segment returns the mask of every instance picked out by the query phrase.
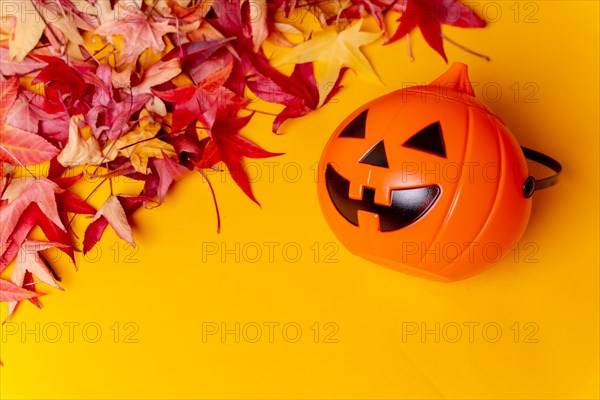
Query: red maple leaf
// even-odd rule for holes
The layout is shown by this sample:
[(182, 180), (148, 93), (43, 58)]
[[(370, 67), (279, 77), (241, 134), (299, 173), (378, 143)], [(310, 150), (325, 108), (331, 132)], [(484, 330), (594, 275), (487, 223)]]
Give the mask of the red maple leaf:
[(234, 37), (234, 47), (238, 44), (246, 47), (251, 39), (252, 30), (248, 20), (249, 14), (242, 12), (242, 0), (215, 0), (212, 7), (215, 15), (207, 15), (206, 20), (222, 34), (226, 37)]
[[(289, 77), (274, 69), (262, 54), (246, 57), (251, 65), (246, 67), (255, 73), (247, 80), (247, 85), (260, 99), (270, 102), (281, 104), (286, 106), (283, 111), (278, 114), (273, 123), (272, 129), (275, 133), (286, 119), (302, 116), (318, 108), (319, 104), (319, 92), (314, 75), (314, 68), (312, 63), (297, 64)], [(325, 102), (329, 101), (340, 89), (339, 85), (346, 68), (344, 68), (340, 74)]]
[[(38, 293), (36, 290), (35, 281), (33, 275), (30, 271), (26, 271), (24, 276), (23, 281), (22, 287), (33, 292)], [(28, 299), (28, 300), (38, 308), (42, 308), (38, 297), (32, 297)]]
[(49, 160), (60, 151), (40, 136), (9, 125), (5, 123), (7, 116), (17, 97), (18, 92), (19, 80), (16, 76), (0, 83), (0, 162), (5, 162), (14, 165), (30, 165), (35, 164)]
[(157, 196), (159, 202), (162, 203), (169, 189), (174, 181), (178, 180), (188, 173), (190, 170), (169, 157), (163, 153), (163, 158), (152, 158), (151, 161), (150, 166), (152, 173), (146, 180), (143, 191), (143, 195), (150, 197)]
[[(14, 284), (26, 289), (30, 290), (33, 282), (31, 276), (27, 276), (28, 272), (36, 276), (40, 281), (60, 290), (65, 290), (55, 281), (60, 280), (56, 275), (48, 262), (43, 255), (38, 252), (53, 247), (61, 248), (65, 245), (53, 242), (30, 240), (26, 240), (20, 247), (18, 255), (11, 276), (11, 280)], [(17, 300), (8, 303), (8, 315), (10, 316), (14, 311), (19, 301)], [(33, 303), (39, 307), (39, 303), (33, 301)]]
[(181, 130), (194, 121), (199, 120), (204, 126), (208, 128), (212, 127), (218, 117), (225, 118), (235, 116), (236, 112), (247, 104), (248, 100), (238, 96), (230, 90), (223, 86), (231, 71), (231, 66), (226, 66), (214, 72), (197, 85), (190, 85), (164, 91), (152, 89), (153, 94), (175, 105), (175, 109), (173, 113), (173, 122), (172, 131), (176, 132)]
[(128, 4), (124, 2), (117, 2), (112, 14), (113, 20), (111, 20), (105, 16), (107, 20), (95, 30), (95, 34), (106, 35), (120, 35), (128, 44), (121, 49), (119, 60), (119, 65), (134, 62), (144, 50), (149, 49), (156, 53), (162, 52), (165, 48), (164, 37), (168, 32), (175, 32), (178, 30), (173, 26), (169, 25), (168, 21), (158, 21), (147, 14), (137, 7), (132, 7)]
[(132, 246), (136, 244), (133, 241), (131, 229), (128, 219), (136, 210), (153, 200), (144, 196), (135, 196), (119, 195), (117, 196), (111, 196), (98, 211), (95, 216), (93, 221), (88, 226), (85, 232), (83, 247), (84, 254), (88, 252), (101, 238), (106, 228), (111, 225), (119, 237), (129, 242)]
[(444, 50), (441, 29), (441, 24), (462, 27), (485, 27), (487, 23), (469, 8), (457, 0), (406, 0), (406, 8), (398, 20), (400, 23), (394, 35), (389, 39), (388, 44), (396, 40), (405, 36), (416, 27), (418, 27), (427, 43), (447, 61), (447, 57)]
[(247, 196), (256, 203), (259, 204), (252, 191), (249, 178), (243, 164), (243, 157), (254, 158), (266, 158), (280, 155), (283, 153), (273, 153), (269, 152), (247, 139), (239, 135), (239, 130), (249, 122), (253, 114), (246, 117), (226, 119), (217, 121), (210, 131), (210, 138), (204, 150), (202, 160), (196, 164), (200, 168), (210, 168), (222, 160), (227, 167), (234, 180)]
[(233, 38), (227, 38), (222, 40), (206, 41), (192, 41), (178, 46), (165, 55), (162, 59), (164, 61), (168, 61), (172, 59), (176, 59), (180, 60), (182, 70), (187, 71), (194, 80), (195, 76), (194, 70), (202, 65), (213, 54), (229, 42), (233, 40)]
[(210, 1), (205, 3), (201, 1), (194, 5), (188, 7), (184, 7), (179, 4), (173, 0), (168, 0), (167, 4), (168, 4), (171, 9), (172, 14), (179, 19), (180, 23), (189, 24), (193, 23), (202, 19), (210, 11), (212, 2)]
[[(383, 31), (384, 38), (387, 38), (388, 33), (385, 24), (384, 17), (387, 12), (391, 10), (401, 13), (405, 10), (407, 0), (353, 0), (350, 5), (341, 12), (341, 16), (353, 20), (360, 19), (367, 13), (373, 16), (377, 22), (381, 31)], [(335, 19), (339, 18), (335, 15), (328, 20), (328, 23), (335, 23)]]
[(8, 280), (0, 279), (0, 302), (18, 301), (26, 299), (30, 299), (38, 296), (39, 294), (33, 291), (25, 289), (21, 287), (16, 285)]
[[(66, 245), (71, 245), (71, 238), (69, 234), (50, 219), (44, 214), (36, 203), (31, 203), (25, 210), (19, 219), (15, 228), (8, 237), (5, 243), (0, 256), (0, 270), (6, 267), (16, 256), (19, 249), (31, 231), (36, 225), (41, 228), (48, 240)], [(61, 248), (73, 261), (74, 259), (73, 250), (69, 247)]]
[[(68, 213), (81, 214), (93, 214), (97, 211), (71, 192), (63, 189), (57, 184), (46, 178), (21, 178), (11, 182), (6, 189), (3, 198), (8, 201), (0, 205), (0, 273), (15, 257), (17, 252), (34, 226), (38, 225), (50, 241), (70, 246), (72, 240), (66, 228), (69, 222)], [(60, 247), (72, 260), (74, 251), (69, 247)]]
[(54, 101), (43, 96), (38, 93), (27, 90), (21, 90), (16, 101), (10, 111), (5, 122), (10, 125), (25, 131), (38, 134), (45, 139), (59, 147), (66, 144), (68, 136), (69, 113), (65, 106), (62, 102)]

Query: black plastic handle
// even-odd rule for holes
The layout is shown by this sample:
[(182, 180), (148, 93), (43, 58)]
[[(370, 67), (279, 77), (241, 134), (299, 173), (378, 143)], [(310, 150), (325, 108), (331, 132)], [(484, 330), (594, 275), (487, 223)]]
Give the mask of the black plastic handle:
[(547, 155), (525, 147), (521, 147), (526, 159), (530, 160), (546, 167), (554, 171), (554, 175), (541, 179), (536, 179), (531, 176), (525, 182), (523, 189), (523, 193), (526, 197), (530, 197), (534, 191), (541, 190), (553, 186), (558, 183), (559, 177), (562, 171), (562, 165), (556, 160)]

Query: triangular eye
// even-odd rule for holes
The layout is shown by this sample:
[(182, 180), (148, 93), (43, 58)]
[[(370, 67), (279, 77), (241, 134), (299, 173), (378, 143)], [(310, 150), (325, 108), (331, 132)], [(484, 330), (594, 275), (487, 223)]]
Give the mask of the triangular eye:
[(389, 167), (385, 149), (383, 140), (380, 140), (377, 144), (370, 149), (360, 160), (359, 163), (367, 164), (371, 165), (376, 166), (387, 168)]
[(357, 138), (365, 138), (366, 122), (368, 111), (369, 110), (365, 110), (351, 121), (342, 131), (338, 137)]
[(447, 157), (441, 126), (439, 122), (436, 122), (422, 129), (406, 141), (403, 146), (425, 151), (445, 158)]

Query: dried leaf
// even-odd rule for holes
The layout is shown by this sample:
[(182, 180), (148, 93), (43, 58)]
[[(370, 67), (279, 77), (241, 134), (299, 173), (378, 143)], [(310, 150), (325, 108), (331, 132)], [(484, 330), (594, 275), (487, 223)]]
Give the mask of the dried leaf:
[(167, 21), (157, 22), (149, 17), (137, 7), (128, 7), (121, 2), (118, 2), (113, 13), (113, 20), (109, 20), (96, 29), (95, 33), (99, 35), (120, 35), (124, 40), (125, 44), (120, 53), (119, 64), (124, 64), (132, 62), (145, 50), (149, 49), (156, 53), (162, 52), (165, 48), (163, 36), (170, 32), (176, 32), (176, 28), (169, 25)]
[(446, 24), (459, 27), (482, 27), (486, 26), (486, 22), (465, 5), (456, 0), (406, 0), (406, 8), (398, 20), (400, 23), (395, 33), (389, 40), (390, 43), (405, 36), (416, 27), (418, 27), (427, 43), (447, 61), (447, 57), (444, 50), (441, 29), (441, 24)]
[(338, 33), (334, 26), (326, 28), (322, 31), (315, 33), (312, 38), (296, 46), (287, 54), (275, 62), (275, 66), (291, 63), (297, 64), (315, 61), (315, 75), (318, 83), (319, 95), (319, 106), (323, 104), (337, 81), (342, 67), (347, 67), (360, 74), (377, 81), (381, 81), (359, 48), (380, 38), (381, 34), (375, 33), (361, 32), (362, 20), (360, 20), (349, 28)]
[(18, 86), (18, 79), (14, 77), (4, 82), (0, 82), (0, 162), (4, 162), (15, 165), (32, 165), (49, 160), (57, 154), (59, 150), (43, 138), (41, 136), (7, 125), (5, 121), (10, 109), (17, 98)]
[[(26, 240), (21, 247), (18, 253), (15, 265), (11, 277), (11, 281), (18, 286), (23, 287), (25, 282), (25, 277), (28, 271), (41, 281), (60, 290), (64, 289), (56, 282), (54, 276), (48, 267), (47, 262), (38, 252), (53, 247), (64, 247), (64, 245), (59, 243), (47, 242), (30, 240)], [(8, 305), (8, 317), (13, 313), (18, 303), (18, 300), (14, 301), (10, 301)]]
[(21, 287), (16, 285), (9, 281), (0, 278), (0, 302), (10, 302), (33, 298), (39, 296), (39, 294), (35, 292), (27, 290)]
[(60, 153), (57, 158), (58, 162), (64, 166), (93, 165), (98, 165), (104, 161), (98, 142), (94, 136), (91, 136), (86, 139), (83, 138), (79, 129), (79, 125), (83, 123), (83, 115), (76, 115), (71, 117), (69, 125), (69, 138), (66, 146)]
[(160, 158), (165, 154), (168, 156), (175, 156), (175, 150), (173, 146), (155, 137), (162, 126), (151, 118), (148, 112), (144, 110), (141, 114), (138, 126), (131, 132), (124, 135), (115, 142), (108, 142), (104, 150), (104, 155), (106, 160), (114, 160), (119, 153), (129, 158), (136, 171), (147, 174), (148, 170), (147, 166), (149, 157), (155, 157)]
[(110, 226), (114, 229), (118, 236), (132, 245), (135, 246), (132, 234), (131, 226), (129, 224), (124, 209), (116, 196), (110, 196), (98, 211), (94, 217), (93, 222), (97, 220), (101, 217), (104, 217)]

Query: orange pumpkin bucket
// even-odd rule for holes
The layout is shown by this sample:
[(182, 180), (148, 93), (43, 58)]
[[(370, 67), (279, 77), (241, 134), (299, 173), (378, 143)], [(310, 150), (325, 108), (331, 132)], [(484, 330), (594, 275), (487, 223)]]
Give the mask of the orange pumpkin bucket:
[[(560, 164), (548, 156), (519, 146), (518, 142), (498, 117), (475, 97), (464, 64), (455, 63), (448, 71), (429, 85), (412, 87), (394, 92), (374, 100), (355, 111), (338, 127), (327, 144), (320, 161), (318, 188), (319, 201), (326, 220), (338, 239), (353, 253), (389, 268), (431, 279), (453, 281), (477, 274), (510, 252), (511, 247), (521, 238), (529, 219), (533, 191), (554, 185), (561, 170)], [(530, 175), (526, 158), (542, 164), (555, 171), (554, 176), (537, 180)]]

